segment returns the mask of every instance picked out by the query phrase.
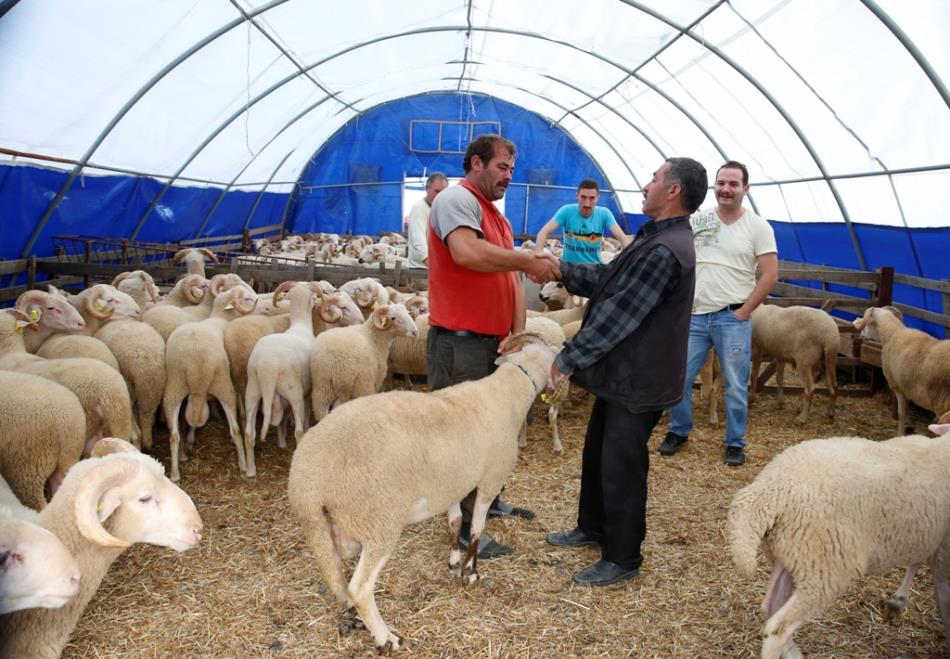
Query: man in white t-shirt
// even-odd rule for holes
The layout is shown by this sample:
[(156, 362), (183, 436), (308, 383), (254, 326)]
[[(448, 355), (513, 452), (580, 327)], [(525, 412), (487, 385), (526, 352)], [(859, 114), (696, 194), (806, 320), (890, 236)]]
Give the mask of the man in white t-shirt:
[(437, 172), (430, 175), (426, 181), (426, 196), (415, 203), (412, 207), (409, 214), (407, 231), (408, 251), (408, 267), (413, 268), (427, 268), (428, 252), (427, 240), (428, 234), (428, 222), (432, 204), (437, 195), (448, 186), (448, 180), (444, 174)]
[[(724, 463), (730, 466), (744, 465), (745, 433), (748, 415), (748, 384), (750, 371), (752, 326), (750, 318), (752, 312), (768, 295), (778, 278), (777, 249), (773, 230), (765, 220), (741, 205), (749, 189), (747, 169), (743, 164), (729, 160), (718, 170), (714, 188), (717, 204), (715, 208), (697, 212), (691, 218), (696, 254), (696, 280), (688, 348), (688, 358), (683, 400), (670, 409), (669, 431), (658, 449), (663, 456), (673, 455), (685, 445), (692, 427), (691, 387), (703, 365), (710, 349), (715, 348), (723, 375), (727, 418)], [(761, 271), (756, 281), (756, 265)]]

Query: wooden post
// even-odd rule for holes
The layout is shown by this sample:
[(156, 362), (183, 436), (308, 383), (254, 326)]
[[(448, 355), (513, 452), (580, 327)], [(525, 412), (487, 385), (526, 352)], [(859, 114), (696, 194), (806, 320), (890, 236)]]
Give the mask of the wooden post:
[(245, 227), (242, 233), (242, 252), (246, 253), (250, 253), (250, 244), (251, 246), (250, 237), (250, 233), (249, 229)]
[(889, 266), (885, 266), (878, 269), (879, 278), (878, 288), (876, 294), (877, 306), (886, 306), (892, 304), (893, 298), (894, 267)]
[[(84, 240), (84, 263), (89, 264), (91, 261), (91, 240)], [(88, 274), (83, 276), (84, 282), (84, 288), (88, 288), (90, 284), (90, 278)]]
[(36, 255), (32, 254), (29, 260), (27, 271), (27, 282), (28, 290), (35, 288), (36, 278)]

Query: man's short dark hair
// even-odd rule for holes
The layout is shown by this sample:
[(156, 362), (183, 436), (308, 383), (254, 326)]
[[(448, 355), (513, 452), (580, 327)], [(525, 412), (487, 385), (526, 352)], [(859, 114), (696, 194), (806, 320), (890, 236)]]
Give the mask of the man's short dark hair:
[(702, 164), (693, 159), (685, 157), (674, 157), (666, 160), (670, 165), (666, 178), (665, 184), (679, 183), (682, 188), (681, 199), (686, 210), (691, 214), (699, 208), (706, 196), (708, 188), (708, 179), (706, 171)]
[(439, 172), (435, 172), (427, 177), (425, 184), (425, 188), (427, 191), (431, 188), (434, 183), (441, 181), (448, 182), (447, 177), (443, 173)]
[(593, 179), (588, 178), (581, 181), (578, 186), (578, 190), (587, 189), (593, 189), (599, 192), (599, 186), (597, 182)]
[(517, 153), (514, 143), (496, 134), (482, 134), (469, 143), (464, 156), (463, 165), (463, 169), (466, 174), (471, 170), (471, 163), (472, 157), (477, 155), (484, 164), (487, 164), (495, 155), (499, 148), (506, 150), (514, 157)]
[(719, 171), (726, 168), (733, 169), (739, 169), (742, 173), (742, 180), (743, 186), (748, 186), (749, 176), (747, 168), (744, 164), (737, 161), (729, 160), (721, 166), (717, 172), (717, 178)]

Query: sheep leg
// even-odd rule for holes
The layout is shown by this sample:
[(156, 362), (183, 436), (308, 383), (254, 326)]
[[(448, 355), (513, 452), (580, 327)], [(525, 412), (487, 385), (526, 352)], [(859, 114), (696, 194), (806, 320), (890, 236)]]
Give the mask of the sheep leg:
[(775, 373), (777, 389), (777, 402), (776, 404), (778, 409), (782, 409), (784, 406), (784, 363), (779, 360), (776, 360), (776, 373)]
[(459, 540), (462, 522), (462, 515), (459, 501), (457, 502), (447, 510), (447, 515), (450, 537), (450, 546), (449, 567), (455, 577), (461, 577), (461, 559), (460, 544)]
[(768, 618), (775, 614), (788, 599), (793, 589), (793, 580), (791, 575), (779, 561), (775, 561), (767, 590), (760, 609), (763, 615)]
[(796, 423), (802, 424), (807, 423), (810, 415), (810, 411), (815, 388), (814, 375), (812, 368), (807, 366), (796, 363), (796, 369), (802, 382), (804, 392), (803, 394), (802, 407), (800, 413), (796, 419)]
[(255, 378), (249, 378), (245, 394), (245, 428), (244, 445), (246, 464), (247, 468), (245, 474), (249, 477), (256, 477), (256, 465), (254, 452), (256, 440), (256, 423), (258, 408), (261, 398), (259, 387)]
[(901, 393), (896, 391), (894, 393), (896, 398), (897, 404), (898, 430), (898, 435), (911, 434), (914, 432), (913, 425), (907, 423), (908, 409), (908, 398)]
[(151, 449), (153, 441), (152, 431), (155, 420), (155, 410), (144, 410), (140, 407), (138, 411), (138, 421), (141, 431), (141, 449), (147, 451)]
[(908, 593), (920, 565), (919, 563), (908, 567), (901, 585), (895, 593), (884, 603), (883, 616), (889, 622), (893, 622), (899, 620), (906, 606)]
[(240, 472), (246, 474), (247, 470), (242, 432), (237, 417), (237, 407), (236, 394), (228, 372), (224, 371), (223, 373), (216, 373), (209, 391), (218, 401), (224, 410), (229, 426), (229, 431), (237, 453), (239, 468)]
[(837, 392), (836, 367), (837, 363), (837, 346), (825, 349), (825, 365), (826, 381), (829, 391), (830, 398), (827, 415), (829, 419), (833, 419), (835, 415)]
[(552, 432), (552, 447), (554, 452), (558, 454), (563, 454), (563, 447), (559, 435), (557, 423), (560, 404), (556, 402), (549, 406), (548, 413), (548, 419)]
[(801, 598), (796, 591), (775, 614), (768, 619), (763, 630), (764, 639), (761, 650), (761, 659), (778, 659), (783, 656), (792, 658), (802, 656), (791, 638), (804, 621), (804, 612), (799, 613)]
[(948, 649), (950, 649), (950, 586), (947, 579), (946, 564), (948, 559), (945, 540), (944, 545), (934, 556), (931, 562), (932, 575), (934, 583), (934, 593), (937, 606), (943, 625), (945, 639)]
[(348, 588), (349, 594), (363, 622), (374, 638), (374, 642), (379, 653), (386, 655), (402, 648), (402, 639), (391, 632), (379, 613), (374, 596), (374, 587), (380, 573), (391, 554), (391, 549), (366, 544), (363, 549)]
[(527, 442), (526, 438), (527, 432), (526, 428), (528, 423), (523, 422), (520, 427), (518, 439), (518, 448), (523, 449), (527, 447)]
[(180, 482), (179, 462), (180, 440), (179, 415), (182, 399), (174, 404), (167, 396), (163, 402), (165, 419), (169, 430), (169, 441), (170, 459), (171, 461), (169, 479), (173, 482)]
[(480, 536), (486, 522), (488, 510), (496, 495), (494, 494), (486, 498), (481, 494), (481, 490), (479, 490), (473, 507), (468, 550), (462, 571), (463, 585), (470, 585), (476, 582), (479, 577), (477, 570), (477, 555)]
[[(295, 441), (299, 442), (300, 438), (305, 431), (304, 426), (304, 420), (307, 414), (306, 401), (306, 397), (301, 393), (293, 397), (288, 401), (293, 413), (294, 421), (294, 431)], [(286, 441), (282, 445), (279, 441), (278, 446), (281, 448), (286, 448)]]

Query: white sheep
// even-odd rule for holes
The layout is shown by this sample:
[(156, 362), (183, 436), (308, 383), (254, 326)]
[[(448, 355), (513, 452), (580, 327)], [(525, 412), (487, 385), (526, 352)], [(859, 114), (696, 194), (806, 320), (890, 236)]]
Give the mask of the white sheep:
[[(315, 303), (322, 300), (318, 287), (296, 282), (283, 282), (275, 292), (275, 299), (285, 294), (290, 303), (291, 324), (285, 332), (262, 337), (253, 348), (247, 367), (247, 384), (245, 396), (246, 423), (245, 432), (246, 476), (256, 477), (254, 454), (257, 412), (259, 404), (263, 412), (261, 438), (263, 443), (270, 423), (280, 424), (284, 413), (284, 403), (289, 404), (294, 414), (295, 439), (299, 440), (309, 422), (308, 398), (311, 386), (310, 365), (310, 352), (314, 340), (312, 311)], [(282, 436), (279, 447), (285, 447)]]
[[(776, 382), (778, 386), (777, 405), (783, 407), (784, 364), (793, 363), (804, 388), (802, 407), (796, 423), (806, 423), (809, 417), (816, 379), (822, 368), (825, 369), (830, 398), (827, 415), (830, 419), (834, 417), (837, 394), (836, 372), (838, 351), (840, 346), (839, 331), (834, 319), (823, 310), (804, 306), (783, 307), (771, 304), (761, 304), (752, 313), (752, 383), (756, 383), (761, 363), (767, 357), (776, 358)], [(749, 402), (753, 403), (755, 396), (755, 385), (749, 390)]]
[(159, 302), (159, 292), (151, 275), (143, 270), (136, 270), (119, 273), (110, 284), (118, 290), (132, 297), (143, 312)]
[(34, 609), (16, 612), (0, 618), (0, 656), (12, 659), (54, 659), (59, 657), (81, 615), (114, 560), (133, 543), (145, 543), (168, 547), (180, 553), (197, 546), (201, 538), (202, 522), (190, 497), (164, 477), (162, 465), (152, 458), (138, 452), (128, 443), (111, 440), (105, 444), (115, 443), (124, 446), (122, 452), (81, 461), (71, 468), (59, 492), (39, 516), (39, 523), (58, 537), (73, 555), (79, 564), (82, 575), (79, 594), (59, 609)]
[(563, 309), (570, 309), (586, 305), (587, 298), (575, 295), (571, 295), (567, 290), (563, 282), (553, 280), (546, 283), (542, 286), (538, 295), (540, 301), (545, 304), (548, 310), (553, 311)]
[(87, 439), (85, 414), (78, 398), (68, 389), (44, 377), (10, 371), (0, 371), (0, 391), (4, 392), (0, 400), (0, 472), (23, 504), (35, 510), (42, 509), (58, 488), (70, 467), (81, 459)]
[(4, 369), (41, 376), (59, 383), (74, 393), (82, 405), (85, 415), (86, 439), (98, 436), (102, 429), (103, 418), (111, 435), (127, 438), (132, 438), (132, 421), (131, 404), (127, 385), (119, 372), (98, 360), (83, 358), (46, 359), (26, 352), (22, 334), (37, 324), (38, 319), (13, 308), (0, 313), (0, 369)]
[(331, 329), (318, 335), (313, 344), (310, 361), (312, 389), (312, 412), (317, 421), (323, 419), (336, 404), (378, 392), (386, 376), (390, 349), (396, 336), (418, 337), (418, 331), (406, 308), (398, 304), (385, 304), (373, 311), (367, 320), (361, 325)]
[[(526, 344), (521, 351), (498, 359), (499, 368), (487, 377), (454, 385), (433, 392), (393, 391), (354, 400), (339, 407), (304, 435), (297, 447), (290, 468), (288, 488), (290, 506), (300, 522), (324, 580), (337, 599), (358, 612), (380, 652), (399, 650), (403, 640), (391, 632), (380, 616), (374, 598), (374, 586), (382, 568), (396, 549), (404, 526), (447, 511), (452, 536), (449, 566), (466, 584), (477, 580), (477, 551), (488, 508), (517, 463), (517, 436), (529, 407), (549, 379), (554, 352), (544, 344)], [(477, 490), (469, 548), (463, 565), (459, 548), (461, 521), (460, 501), (473, 490)], [(343, 562), (361, 548), (361, 555), (348, 586), (345, 580)]]
[(348, 281), (341, 286), (339, 290), (348, 294), (362, 311), (364, 318), (368, 318), (374, 308), (389, 303), (389, 294), (385, 287), (376, 279), (367, 277)]
[(62, 606), (70, 599), (78, 594), (81, 575), (79, 565), (68, 550), (54, 534), (38, 525), (38, 512), (21, 505), (4, 479), (0, 476), (0, 615), (28, 608), (56, 608)]
[(227, 355), (223, 342), (223, 331), (229, 320), (239, 314), (246, 315), (253, 312), (257, 300), (254, 291), (244, 285), (239, 285), (217, 295), (211, 315), (205, 320), (183, 324), (172, 332), (166, 343), (166, 385), (162, 403), (166, 424), (170, 432), (169, 439), (171, 459), (170, 478), (175, 482), (180, 480), (179, 463), (180, 451), (179, 412), (183, 401), (187, 398), (185, 417), (189, 427), (189, 442), (193, 442), (195, 428), (204, 426), (209, 416), (207, 395), (215, 396), (223, 408), (229, 425), (231, 438), (237, 452), (239, 469), (244, 474), (246, 467), (243, 439), (237, 415), (237, 400), (230, 373)]
[[(751, 579), (755, 572), (757, 548), (763, 543), (774, 570), (761, 608), (767, 619), (763, 632), (762, 659), (802, 656), (790, 637), (804, 622), (821, 614), (860, 576), (881, 573), (894, 567), (916, 565), (931, 557), (936, 596), (947, 642), (950, 648), (950, 496), (950, 437), (930, 438), (914, 434), (880, 442), (850, 437), (811, 440), (792, 446), (773, 458), (752, 483), (737, 492), (728, 511), (729, 546), (740, 574)], [(936, 434), (948, 431), (949, 425), (930, 427)]]
[(34, 326), (37, 330), (24, 333), (24, 344), (28, 352), (48, 358), (71, 357), (85, 357), (97, 359), (119, 371), (118, 361), (106, 345), (96, 338), (79, 333), (85, 331), (86, 323), (79, 311), (56, 289), (50, 286), (51, 293), (35, 290), (27, 291), (17, 299), (15, 307), (32, 317), (37, 317), (39, 322)]
[(162, 337), (165, 342), (174, 330), (192, 319), (186, 314), (185, 310), (201, 304), (206, 297), (213, 302), (213, 297), (210, 293), (210, 282), (200, 275), (185, 275), (176, 284), (172, 291), (156, 305), (146, 310), (142, 320), (152, 326)]
[(177, 264), (184, 260), (188, 274), (196, 274), (206, 278), (205, 265), (206, 258), (218, 264), (219, 260), (211, 249), (203, 248), (187, 248), (177, 251), (172, 260), (172, 264)]
[[(552, 449), (555, 453), (562, 454), (563, 450), (557, 423), (560, 409), (569, 399), (569, 379), (565, 378), (554, 392), (549, 395), (542, 396), (542, 401), (548, 405), (548, 421), (551, 428), (552, 438)], [(537, 334), (558, 352), (562, 349), (565, 339), (563, 328), (555, 321), (542, 317), (533, 317), (526, 320), (525, 330), (530, 333)], [(526, 434), (526, 426), (523, 426), (519, 439), (519, 448), (527, 447)]]
[(921, 331), (905, 327), (901, 319), (903, 315), (894, 307), (868, 308), (863, 317), (855, 321), (855, 325), (865, 337), (880, 341), (882, 369), (889, 385), (897, 400), (897, 433), (903, 433), (914, 428), (907, 422), (908, 400), (939, 416), (950, 410), (950, 340), (939, 340)]

